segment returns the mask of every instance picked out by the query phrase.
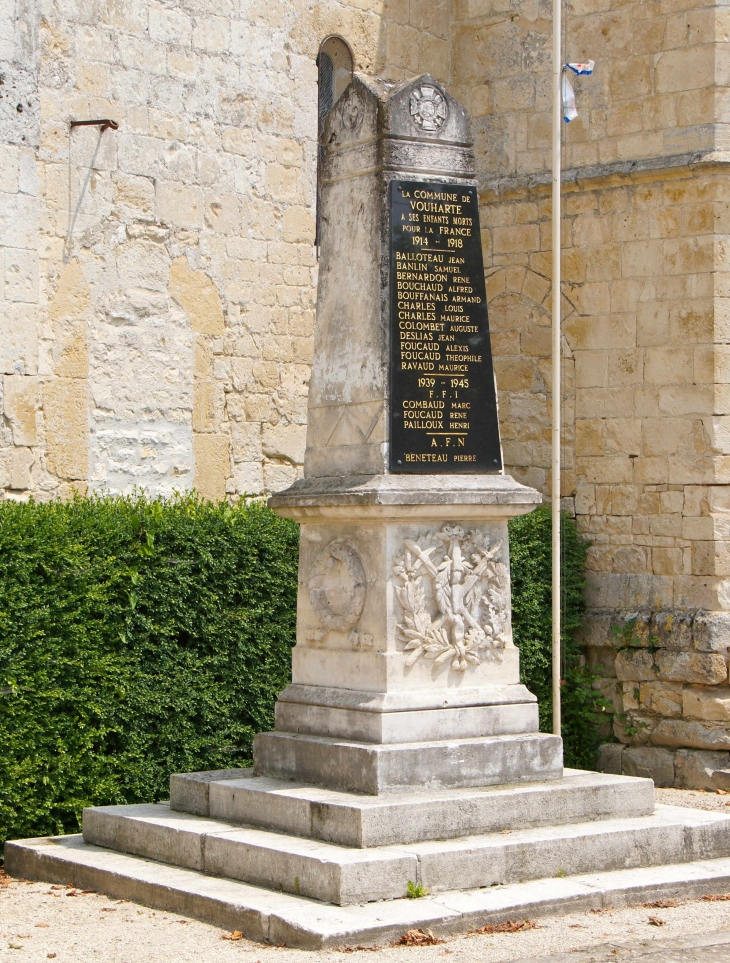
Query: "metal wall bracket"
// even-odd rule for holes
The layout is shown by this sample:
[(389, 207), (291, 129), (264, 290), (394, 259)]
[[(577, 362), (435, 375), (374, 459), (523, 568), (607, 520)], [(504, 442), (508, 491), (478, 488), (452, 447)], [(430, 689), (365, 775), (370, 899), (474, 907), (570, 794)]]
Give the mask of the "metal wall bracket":
[(71, 121), (69, 126), (72, 128), (83, 126), (100, 126), (102, 134), (107, 129), (117, 130), (119, 126), (118, 122), (111, 119), (93, 119), (95, 120)]

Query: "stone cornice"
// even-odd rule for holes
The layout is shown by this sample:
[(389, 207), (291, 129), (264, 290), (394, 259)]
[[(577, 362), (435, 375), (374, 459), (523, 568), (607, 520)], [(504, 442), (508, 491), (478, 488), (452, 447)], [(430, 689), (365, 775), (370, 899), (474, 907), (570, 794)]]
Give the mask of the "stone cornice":
[[(614, 162), (608, 164), (565, 169), (562, 174), (563, 192), (600, 189), (638, 182), (678, 177), (694, 176), (698, 172), (724, 168), (730, 165), (730, 151), (720, 150), (708, 150), (665, 156)], [(526, 194), (545, 194), (551, 191), (551, 174), (548, 170), (529, 174), (487, 179), (480, 188), (480, 199), (484, 202)]]

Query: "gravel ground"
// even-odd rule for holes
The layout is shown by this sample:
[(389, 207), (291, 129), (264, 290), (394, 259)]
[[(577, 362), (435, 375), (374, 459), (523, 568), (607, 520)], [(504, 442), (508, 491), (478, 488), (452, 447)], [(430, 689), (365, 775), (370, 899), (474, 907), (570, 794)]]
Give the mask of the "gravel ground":
[(655, 789), (655, 799), (658, 804), (694, 808), (727, 813), (730, 811), (730, 793), (721, 791), (716, 793), (711, 792), (673, 789)]
[[(336, 963), (353, 960), (353, 951), (302, 951), (258, 945), (197, 921), (66, 887), (16, 880), (0, 875), (0, 959), (36, 963), (54, 958), (59, 963), (241, 963)], [(730, 930), (730, 893), (725, 901), (686, 900), (664, 908), (647, 906), (613, 911), (575, 914), (536, 921), (534, 926), (518, 932), (454, 937), (434, 946), (393, 946), (354, 953), (364, 962), (370, 959), (383, 963), (452, 959), (457, 963), (494, 963), (521, 960), (536, 960), (570, 952), (574, 961), (648, 959), (659, 963), (678, 952), (677, 938), (697, 936), (700, 942), (710, 939), (707, 935)], [(707, 809), (721, 809), (730, 803), (724, 796), (675, 790), (657, 790), (658, 802)], [(681, 949), (681, 960), (730, 960), (730, 942), (724, 947), (716, 946), (711, 957), (703, 950)]]

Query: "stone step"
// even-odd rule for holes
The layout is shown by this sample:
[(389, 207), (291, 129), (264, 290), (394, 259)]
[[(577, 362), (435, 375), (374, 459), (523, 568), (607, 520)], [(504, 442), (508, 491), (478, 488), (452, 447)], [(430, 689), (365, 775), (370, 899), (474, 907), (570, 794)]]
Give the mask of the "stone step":
[(204, 815), (233, 824), (243, 824), (363, 848), (499, 832), (508, 830), (612, 818), (619, 813), (625, 818), (649, 815), (654, 811), (654, 788), (651, 780), (566, 769), (563, 779), (542, 783), (377, 796), (341, 792), (258, 776), (246, 770), (221, 773), (222, 778), (211, 778), (211, 773), (187, 773), (170, 777), (171, 809)]
[(346, 907), (333, 906), (231, 880), (214, 878), (193, 870), (180, 868), (86, 844), (80, 835), (7, 842), (5, 846), (5, 870), (12, 875), (99, 891), (114, 898), (127, 899), (164, 911), (182, 914), (231, 930), (239, 930), (249, 939), (313, 950), (360, 945), (387, 945), (413, 927), (429, 928), (438, 934), (446, 935), (512, 919), (534, 918), (593, 909), (613, 909), (659, 899), (685, 898), (730, 892), (730, 859), (699, 860), (691, 862), (562, 878), (552, 878), (475, 890), (445, 893), (420, 899), (405, 899)]
[(275, 731), (256, 734), (254, 742), (254, 770), (259, 775), (299, 781), (338, 790), (376, 795), (389, 793), (502, 785), (561, 778), (563, 770), (562, 738), (553, 735), (538, 733), (378, 745), (303, 734)]
[(84, 838), (89, 843), (121, 851), (339, 905), (405, 897), (409, 882), (423, 885), (432, 893), (513, 883), (543, 878), (730, 856), (730, 815), (659, 806), (651, 816), (526, 829), (509, 832), (366, 849), (360, 849), (248, 827), (234, 827), (228, 823), (177, 812), (159, 805), (95, 807), (84, 810)]
[(384, 713), (362, 712), (334, 707), (276, 701), (276, 731), (325, 736), (333, 738), (377, 744), (390, 744), (471, 738), (489, 735), (530, 733), (539, 731), (539, 716), (537, 702)]
[(470, 687), (466, 686), (376, 692), (327, 686), (314, 686), (291, 683), (278, 696), (276, 708), (276, 730), (325, 736), (350, 741), (372, 743), (401, 743), (451, 739), (474, 738), (487, 735), (539, 732), (539, 716), (536, 698), (521, 684)]

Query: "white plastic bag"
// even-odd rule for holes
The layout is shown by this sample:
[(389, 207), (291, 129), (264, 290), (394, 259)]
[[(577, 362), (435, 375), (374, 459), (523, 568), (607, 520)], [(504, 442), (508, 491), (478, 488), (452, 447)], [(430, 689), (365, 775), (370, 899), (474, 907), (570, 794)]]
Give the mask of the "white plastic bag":
[(563, 114), (565, 122), (568, 123), (577, 117), (578, 113), (576, 107), (575, 94), (572, 86), (566, 74), (562, 74), (562, 96)]

